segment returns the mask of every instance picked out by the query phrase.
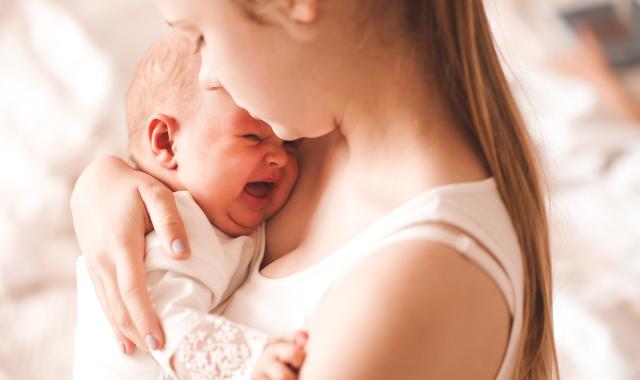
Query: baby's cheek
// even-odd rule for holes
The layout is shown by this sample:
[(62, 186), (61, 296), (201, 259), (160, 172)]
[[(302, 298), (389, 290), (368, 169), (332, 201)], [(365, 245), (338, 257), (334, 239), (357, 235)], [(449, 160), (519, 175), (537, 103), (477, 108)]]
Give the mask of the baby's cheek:
[(290, 154), (288, 164), (286, 170), (285, 178), (287, 179), (288, 192), (291, 192), (297, 181), (299, 177), (299, 169), (298, 162), (296, 157)]

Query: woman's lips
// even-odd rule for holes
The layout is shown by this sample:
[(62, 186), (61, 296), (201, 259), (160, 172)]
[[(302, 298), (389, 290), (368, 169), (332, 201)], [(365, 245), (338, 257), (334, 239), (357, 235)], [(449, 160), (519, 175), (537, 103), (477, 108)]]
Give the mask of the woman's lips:
[(266, 199), (273, 189), (274, 185), (272, 182), (252, 182), (245, 185), (244, 191), (250, 195), (258, 199)]

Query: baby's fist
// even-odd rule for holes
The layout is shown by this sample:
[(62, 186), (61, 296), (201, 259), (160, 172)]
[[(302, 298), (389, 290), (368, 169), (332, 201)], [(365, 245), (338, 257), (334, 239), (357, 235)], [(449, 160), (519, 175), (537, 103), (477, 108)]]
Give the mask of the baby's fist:
[(306, 354), (304, 349), (307, 339), (307, 333), (299, 331), (294, 334), (293, 338), (281, 338), (271, 342), (265, 348), (262, 355), (254, 369), (253, 375), (253, 379), (258, 380), (296, 380), (300, 369), (305, 359)]

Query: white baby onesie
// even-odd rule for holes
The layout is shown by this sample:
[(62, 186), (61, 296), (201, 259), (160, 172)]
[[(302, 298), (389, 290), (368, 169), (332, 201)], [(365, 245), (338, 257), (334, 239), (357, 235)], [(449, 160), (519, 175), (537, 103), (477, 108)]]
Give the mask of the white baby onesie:
[(95, 379), (163, 379), (171, 377), (168, 361), (185, 335), (210, 313), (221, 314), (229, 297), (246, 279), (253, 262), (259, 258), (264, 247), (264, 224), (249, 236), (230, 237), (212, 225), (188, 192), (183, 191), (174, 193), (178, 209), (186, 228), (192, 255), (186, 260), (173, 260), (162, 245), (156, 233), (152, 232), (147, 235), (145, 264), (148, 290), (165, 334), (165, 348), (161, 351), (152, 351), (153, 356), (137, 351), (134, 355), (124, 355), (114, 338), (111, 327), (101, 308), (82, 256), (77, 259), (77, 296), (78, 320), (76, 325), (74, 363), (73, 373), (76, 380)]

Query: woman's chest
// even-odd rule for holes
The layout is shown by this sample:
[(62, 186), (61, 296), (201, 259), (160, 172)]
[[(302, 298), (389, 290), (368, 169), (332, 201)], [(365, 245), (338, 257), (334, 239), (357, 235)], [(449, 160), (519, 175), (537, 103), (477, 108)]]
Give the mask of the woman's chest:
[(331, 149), (316, 149), (314, 145), (300, 160), (300, 176), (293, 193), (284, 208), (274, 217), (268, 221), (266, 231), (266, 249), (262, 272), (267, 277), (284, 277), (302, 270), (330, 255), (363, 231), (387, 212), (389, 208), (381, 207), (380, 202), (374, 202), (354, 182), (354, 174), (348, 171), (345, 152), (331, 152)]
[[(339, 219), (330, 218), (310, 229), (298, 247), (269, 262), (266, 266), (253, 268), (245, 284), (234, 293), (224, 313), (226, 317), (264, 331), (273, 336), (287, 335), (296, 329), (303, 329), (314, 312), (323, 297), (342, 276), (370, 251), (371, 245), (376, 244), (376, 239), (365, 226), (359, 232), (349, 227), (348, 218)], [(321, 228), (328, 225), (333, 228)]]
[(279, 225), (272, 225), (267, 227), (267, 240), (265, 256), (263, 263), (262, 274), (268, 277), (284, 277), (300, 271), (310, 266), (336, 251), (366, 226), (366, 221), (371, 220), (363, 216), (370, 212), (363, 206), (347, 202), (343, 199), (336, 199), (332, 199), (331, 204), (326, 207), (320, 205), (310, 214), (308, 209), (301, 209), (299, 214), (293, 214), (288, 223), (284, 222)]

